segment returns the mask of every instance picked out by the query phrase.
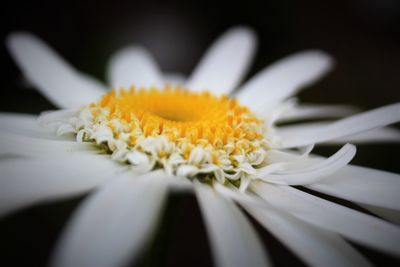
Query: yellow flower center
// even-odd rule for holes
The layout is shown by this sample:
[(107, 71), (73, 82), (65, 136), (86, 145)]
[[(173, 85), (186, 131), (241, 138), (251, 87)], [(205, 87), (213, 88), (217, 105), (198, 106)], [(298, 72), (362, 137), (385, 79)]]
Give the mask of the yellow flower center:
[(267, 146), (266, 130), (263, 121), (259, 119), (246, 107), (240, 105), (235, 99), (231, 99), (224, 95), (220, 96), (213, 95), (209, 92), (192, 92), (180, 87), (167, 86), (163, 89), (151, 88), (138, 90), (132, 86), (128, 89), (113, 90), (107, 93), (98, 101), (82, 108), (75, 121), (75, 127), (78, 141), (92, 141), (103, 147), (112, 154), (112, 158), (119, 161), (130, 163), (134, 169), (146, 172), (156, 168), (164, 168), (166, 172), (174, 175), (204, 179), (211, 181), (215, 179), (222, 184), (228, 179), (235, 184), (248, 184), (242, 180), (247, 180), (254, 173), (254, 169), (265, 165)]
[[(131, 145), (134, 145), (140, 135), (156, 137), (161, 135), (178, 144), (183, 141), (188, 141), (192, 144), (210, 145), (216, 148), (220, 148), (229, 143), (234, 144), (235, 148), (239, 146), (244, 150), (246, 141), (262, 140), (263, 136), (260, 126), (263, 122), (255, 117), (247, 108), (239, 105), (235, 99), (230, 99), (226, 96), (217, 97), (208, 92), (191, 92), (178, 87), (174, 88), (168, 86), (161, 90), (154, 88), (147, 90), (136, 90), (133, 86), (128, 90), (122, 89), (118, 91), (114, 90), (104, 95), (99, 102), (90, 105), (95, 119), (101, 114), (98, 109), (106, 109), (110, 127), (114, 128), (112, 121), (119, 120), (125, 127), (125, 131), (131, 134)], [(249, 142), (246, 150), (252, 149)]]

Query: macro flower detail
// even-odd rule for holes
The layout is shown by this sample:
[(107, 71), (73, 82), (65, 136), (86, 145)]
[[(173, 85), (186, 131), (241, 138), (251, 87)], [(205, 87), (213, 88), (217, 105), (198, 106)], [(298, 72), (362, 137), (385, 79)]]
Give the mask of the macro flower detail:
[(254, 168), (260, 168), (265, 162), (268, 146), (267, 132), (262, 121), (250, 112), (248, 108), (239, 105), (235, 99), (231, 100), (226, 96), (216, 97), (207, 92), (201, 93), (193, 92), (180, 88), (172, 88), (168, 86), (163, 90), (153, 88), (149, 90), (142, 89), (138, 90), (132, 87), (128, 90), (123, 89), (107, 93), (97, 102), (83, 108), (68, 120), (73, 122), (59, 125), (57, 133), (72, 133), (77, 134), (78, 141), (92, 141), (111, 153), (113, 159), (133, 165), (133, 170), (141, 172), (147, 172), (160, 166), (165, 169), (167, 174), (188, 177), (200, 178), (204, 181), (211, 181), (216, 180), (223, 184), (228, 179), (243, 190), (248, 184), (249, 177), (256, 172)]
[[(40, 116), (0, 113), (0, 148), (2, 173), (0, 181), (1, 215), (37, 203), (90, 192), (68, 224), (50, 260), (50, 266), (121, 266), (136, 259), (153, 233), (169, 190), (194, 192), (204, 218), (216, 266), (271, 266), (270, 257), (249, 221), (237, 204), (309, 266), (372, 266), (366, 258), (349, 244), (345, 239), (400, 258), (400, 196), (400, 176), (396, 174), (348, 164), (356, 154), (356, 147), (351, 143), (400, 141), (400, 131), (386, 126), (400, 121), (400, 104), (393, 104), (363, 113), (350, 106), (305, 104), (291, 97), (299, 90), (315, 81), (332, 68), (333, 60), (324, 52), (312, 50), (298, 53), (275, 63), (239, 87), (255, 49), (255, 35), (248, 28), (238, 27), (225, 32), (211, 47), (190, 76), (182, 80), (169, 81), (146, 50), (136, 47), (125, 48), (112, 57), (108, 68), (110, 87), (75, 70), (38, 38), (28, 33), (16, 33), (9, 36), (7, 46), (26, 78), (61, 110), (44, 112)], [(328, 201), (301, 189), (305, 188), (354, 202), (378, 216), (371, 215)], [(328, 158), (312, 154), (313, 146), (327, 144), (345, 144)], [(278, 123), (322, 118), (339, 118), (333, 122), (296, 123), (284, 125)]]

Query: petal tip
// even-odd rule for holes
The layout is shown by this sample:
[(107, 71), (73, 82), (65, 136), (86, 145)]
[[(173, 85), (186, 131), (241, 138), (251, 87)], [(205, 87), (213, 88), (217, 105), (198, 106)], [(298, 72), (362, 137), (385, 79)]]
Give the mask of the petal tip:
[(308, 59), (316, 64), (320, 65), (320, 67), (324, 69), (326, 72), (332, 70), (335, 64), (335, 61), (333, 57), (325, 51), (316, 49), (310, 49), (312, 50), (307, 50), (301, 53), (304, 56), (308, 58)]
[(13, 32), (8, 35), (5, 42), (7, 47), (10, 51), (12, 51), (16, 49), (22, 44), (24, 44), (28, 42), (37, 41), (38, 38), (36, 36), (29, 32), (25, 32), (21, 31), (22, 32)]
[(226, 34), (228, 35), (235, 36), (238, 38), (241, 38), (242, 40), (246, 40), (254, 46), (257, 40), (257, 35), (255, 31), (251, 28), (245, 25), (237, 25), (227, 30)]

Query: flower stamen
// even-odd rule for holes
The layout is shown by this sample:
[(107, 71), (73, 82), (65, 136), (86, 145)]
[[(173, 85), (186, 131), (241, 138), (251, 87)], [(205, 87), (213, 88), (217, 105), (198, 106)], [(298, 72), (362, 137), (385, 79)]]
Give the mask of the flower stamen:
[[(139, 161), (132, 158), (131, 152), (141, 153), (141, 157), (149, 157), (149, 160), (140, 160), (154, 165), (154, 161), (175, 174), (191, 177), (201, 173), (214, 173), (218, 171), (218, 176), (221, 177), (221, 169), (224, 177), (236, 177), (238, 173), (246, 174), (250, 166), (255, 167), (260, 164), (260, 159), (255, 165), (249, 159), (256, 158), (253, 153), (261, 154), (264, 159), (267, 150), (266, 131), (263, 120), (258, 119), (248, 108), (240, 105), (235, 98), (231, 99), (224, 95), (218, 97), (207, 91), (203, 92), (192, 92), (180, 87), (167, 86), (161, 90), (156, 88), (139, 89), (132, 86), (128, 89), (113, 90), (102, 96), (100, 100), (81, 109), (79, 117), (84, 118), (78, 131), (84, 131), (84, 141), (93, 141), (99, 144), (106, 144), (112, 153), (114, 158), (121, 161), (127, 161), (134, 165)], [(240, 167), (246, 164), (246, 168)]]

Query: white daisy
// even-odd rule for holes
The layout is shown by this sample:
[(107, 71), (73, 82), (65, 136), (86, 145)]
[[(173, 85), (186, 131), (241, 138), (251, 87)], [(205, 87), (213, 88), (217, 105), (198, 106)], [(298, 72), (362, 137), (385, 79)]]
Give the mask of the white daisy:
[[(14, 33), (7, 39), (8, 48), (28, 80), (61, 110), (43, 113), (39, 118), (31, 115), (0, 114), (1, 151), (0, 210), (2, 215), (29, 205), (83, 193), (91, 192), (71, 219), (51, 259), (52, 266), (120, 266), (135, 259), (151, 236), (169, 190), (187, 190), (195, 193), (205, 220), (216, 266), (271, 266), (267, 252), (238, 204), (309, 266), (370, 266), (368, 260), (344, 240), (349, 240), (395, 256), (400, 257), (400, 229), (395, 223), (400, 223), (400, 176), (396, 174), (348, 164), (357, 152), (354, 145), (346, 144), (331, 157), (325, 158), (310, 154), (315, 144), (382, 141), (399, 141), (400, 135), (396, 129), (383, 127), (400, 121), (400, 104), (394, 104), (327, 123), (292, 124), (277, 128), (276, 122), (347, 116), (357, 111), (347, 106), (303, 105), (291, 98), (298, 90), (316, 80), (332, 68), (332, 58), (320, 51), (307, 51), (298, 53), (273, 64), (246, 82), (234, 93), (246, 71), (255, 47), (255, 36), (248, 28), (234, 28), (225, 33), (209, 50), (189, 78), (163, 75), (149, 54), (140, 47), (128, 47), (111, 58), (108, 72), (111, 91), (101, 83), (75, 70), (38, 38), (28, 33)], [(385, 219), (376, 217), (327, 201), (293, 187), (298, 185), (356, 203)]]

